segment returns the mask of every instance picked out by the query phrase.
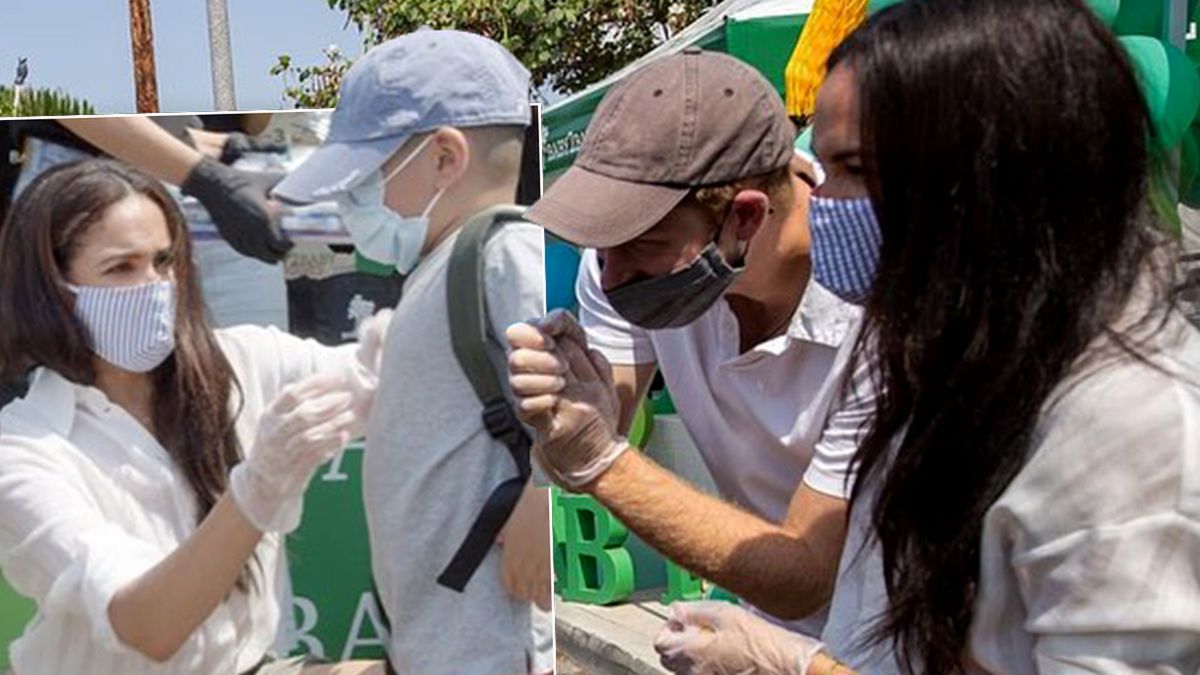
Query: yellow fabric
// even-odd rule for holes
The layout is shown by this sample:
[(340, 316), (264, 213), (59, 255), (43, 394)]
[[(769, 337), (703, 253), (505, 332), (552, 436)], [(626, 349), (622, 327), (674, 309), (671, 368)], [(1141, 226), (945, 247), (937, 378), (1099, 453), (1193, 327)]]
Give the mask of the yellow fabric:
[(785, 74), (787, 107), (789, 115), (795, 117), (810, 116), (814, 110), (817, 91), (825, 76), (827, 59), (832, 50), (866, 19), (868, 0), (816, 0), (787, 66)]

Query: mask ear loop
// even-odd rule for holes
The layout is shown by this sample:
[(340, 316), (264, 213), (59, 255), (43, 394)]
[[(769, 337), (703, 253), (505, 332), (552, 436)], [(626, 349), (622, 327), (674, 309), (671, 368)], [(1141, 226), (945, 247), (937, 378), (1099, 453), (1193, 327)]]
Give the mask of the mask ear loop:
[[(745, 250), (739, 251), (738, 256), (739, 259), (735, 265), (734, 261), (727, 258), (720, 250), (720, 238), (723, 233), (733, 211), (734, 203), (732, 198), (726, 208), (725, 213), (710, 244), (719, 255), (732, 267), (744, 267), (745, 263), (745, 259), (748, 249), (748, 242)], [(735, 243), (740, 247), (741, 241), (735, 238)]]
[(415, 148), (413, 152), (400, 163), (384, 176), (383, 181), (385, 185), (389, 181), (412, 161), (429, 143), (433, 139), (433, 134), (430, 134)]
[[(404, 168), (411, 163), (414, 158), (420, 154), (433, 138), (433, 134), (430, 134), (415, 148), (413, 152), (383, 177), (383, 183), (384, 187), (398, 173)], [(447, 185), (438, 190), (422, 212), (420, 218), (427, 218), (447, 189)]]
[(423, 211), (420, 218), (427, 218), (446, 191), (449, 186), (446, 186), (441, 188), (437, 191), (432, 199)]

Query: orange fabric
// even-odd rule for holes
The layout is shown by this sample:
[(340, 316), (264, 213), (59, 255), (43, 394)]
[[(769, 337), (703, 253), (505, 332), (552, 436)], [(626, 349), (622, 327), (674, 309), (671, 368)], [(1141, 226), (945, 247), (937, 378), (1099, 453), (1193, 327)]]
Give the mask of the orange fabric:
[(814, 111), (816, 94), (825, 76), (827, 59), (832, 50), (859, 25), (866, 19), (868, 0), (816, 0), (787, 66), (785, 74), (787, 112), (793, 117), (810, 116)]

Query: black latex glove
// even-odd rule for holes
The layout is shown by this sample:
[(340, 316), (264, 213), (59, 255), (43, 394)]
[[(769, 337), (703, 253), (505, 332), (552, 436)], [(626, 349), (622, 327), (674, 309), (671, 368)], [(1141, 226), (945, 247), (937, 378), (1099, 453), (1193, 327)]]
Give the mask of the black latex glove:
[(269, 263), (276, 263), (286, 255), (293, 245), (281, 228), (279, 218), (268, 210), (267, 195), (270, 188), (269, 182), (246, 172), (238, 171), (206, 157), (190, 172), (181, 187), (184, 194), (195, 197), (206, 209), (224, 240), (239, 253)]
[(238, 132), (229, 132), (222, 147), (220, 162), (226, 164), (231, 164), (239, 159), (246, 153), (283, 153), (287, 151), (286, 145), (268, 140), (263, 140)]

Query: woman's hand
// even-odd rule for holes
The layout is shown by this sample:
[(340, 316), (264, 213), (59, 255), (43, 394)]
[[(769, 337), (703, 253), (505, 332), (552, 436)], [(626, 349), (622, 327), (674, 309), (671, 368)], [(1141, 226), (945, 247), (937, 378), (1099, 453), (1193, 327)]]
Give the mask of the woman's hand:
[(354, 420), (348, 429), (351, 439), (365, 436), (370, 413), (372, 409), (379, 381), (379, 372), (382, 362), (383, 346), (393, 315), (393, 309), (384, 309), (362, 322), (358, 329), (358, 346), (355, 359), (351, 368), (345, 375), (344, 389), (351, 395), (350, 409), (354, 412)]
[(752, 672), (767, 675), (806, 675), (813, 659), (824, 650), (824, 645), (818, 641), (772, 624), (733, 604), (713, 601), (672, 604), (672, 617), (656, 637), (655, 646), (664, 668), (679, 675), (735, 675)]
[(248, 456), (230, 473), (230, 490), (240, 510), (255, 527), (264, 532), (287, 532), (299, 525), (303, 493), (315, 469), (345, 448), (350, 438), (350, 429), (356, 419), (352, 394), (346, 391), (343, 377), (338, 374), (318, 374), (286, 387), (261, 416), (256, 441)]

